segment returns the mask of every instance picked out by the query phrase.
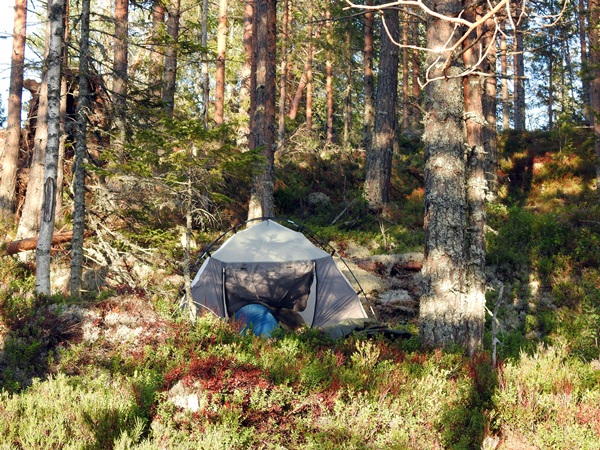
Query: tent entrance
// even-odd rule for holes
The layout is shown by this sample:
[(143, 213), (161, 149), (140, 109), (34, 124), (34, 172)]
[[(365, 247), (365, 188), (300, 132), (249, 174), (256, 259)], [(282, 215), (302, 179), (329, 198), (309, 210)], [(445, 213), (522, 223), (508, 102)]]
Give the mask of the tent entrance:
[(305, 323), (310, 326), (314, 315), (316, 282), (314, 261), (294, 261), (285, 263), (275, 262), (269, 262), (227, 263), (224, 268), (224, 294), (228, 317), (233, 316), (239, 309), (249, 304), (261, 304), (267, 307), (278, 321), (283, 325), (290, 328), (296, 328)]

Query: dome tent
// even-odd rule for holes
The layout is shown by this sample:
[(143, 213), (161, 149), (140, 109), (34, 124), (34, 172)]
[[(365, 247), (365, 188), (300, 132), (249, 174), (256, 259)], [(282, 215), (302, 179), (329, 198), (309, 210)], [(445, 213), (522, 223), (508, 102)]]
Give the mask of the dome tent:
[[(213, 253), (205, 252), (205, 258), (192, 283), (191, 289), (193, 301), (198, 308), (206, 308), (222, 318), (233, 317), (237, 311), (249, 304), (259, 304), (267, 307), (280, 324), (291, 329), (305, 324), (310, 327), (323, 328), (334, 326), (349, 319), (368, 319), (367, 315), (355, 290), (336, 265), (333, 256), (334, 252), (330, 253), (316, 246), (302, 233), (283, 226), (274, 219), (268, 218), (232, 235)], [(295, 226), (294, 222), (286, 221)]]

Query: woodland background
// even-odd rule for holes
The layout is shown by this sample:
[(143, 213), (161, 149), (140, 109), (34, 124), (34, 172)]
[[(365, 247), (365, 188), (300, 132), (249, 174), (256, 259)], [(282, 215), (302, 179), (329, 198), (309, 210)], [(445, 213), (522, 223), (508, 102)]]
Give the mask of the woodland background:
[[(24, 80), (11, 93), (31, 92), (31, 99), (15, 108), (12, 97), (1, 101), (7, 121), (1, 158), (3, 256), (0, 272), (0, 448), (597, 448), (600, 437), (600, 168), (598, 4), (593, 0), (574, 2), (398, 2), (383, 9), (337, 1), (304, 0), (240, 2), (80, 1), (63, 10), (36, 3), (27, 13), (28, 60), (10, 65)], [(414, 338), (398, 341), (356, 335), (336, 343), (317, 331), (283, 332), (272, 342), (237, 335), (236, 327), (204, 315), (193, 322), (175, 306), (183, 285), (193, 276), (195, 256), (222, 231), (260, 214), (289, 217), (305, 225), (338, 248), (363, 279), (374, 279), (366, 296), (386, 323), (411, 330)], [(462, 297), (438, 286), (455, 281), (469, 294)], [(440, 317), (428, 317), (425, 304), (444, 310)], [(468, 297), (476, 300), (466, 310), (455, 306)], [(458, 317), (468, 317), (467, 325), (446, 326)], [(440, 181), (450, 166), (454, 183)], [(466, 33), (463, 19), (478, 24)], [(447, 256), (455, 266), (438, 264)], [(453, 276), (434, 272), (438, 265)]]

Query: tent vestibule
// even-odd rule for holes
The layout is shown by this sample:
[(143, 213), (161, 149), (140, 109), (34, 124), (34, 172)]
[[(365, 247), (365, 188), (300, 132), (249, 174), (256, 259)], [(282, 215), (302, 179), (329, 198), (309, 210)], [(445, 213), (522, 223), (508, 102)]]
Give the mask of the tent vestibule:
[(192, 283), (192, 297), (197, 307), (206, 308), (223, 318), (233, 317), (237, 311), (249, 304), (259, 304), (267, 307), (279, 323), (290, 328), (296, 328), (304, 324), (320, 328), (335, 325), (347, 319), (368, 318), (355, 290), (337, 266), (331, 254), (316, 246), (304, 234), (292, 230), (270, 219), (266, 219), (251, 227), (232, 235), (218, 250), (204, 260)]

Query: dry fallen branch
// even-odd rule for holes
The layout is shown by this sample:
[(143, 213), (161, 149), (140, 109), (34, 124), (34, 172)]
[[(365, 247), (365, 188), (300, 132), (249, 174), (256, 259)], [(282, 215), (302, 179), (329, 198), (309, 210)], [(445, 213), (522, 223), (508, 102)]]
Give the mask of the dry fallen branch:
[[(8, 256), (16, 254), (20, 252), (35, 250), (38, 242), (38, 236), (10, 242), (0, 245), (0, 256)], [(52, 238), (51, 245), (57, 245), (72, 241), (73, 234), (72, 230), (67, 232), (63, 232), (55, 233)], [(83, 236), (88, 237), (93, 234), (89, 232)]]

